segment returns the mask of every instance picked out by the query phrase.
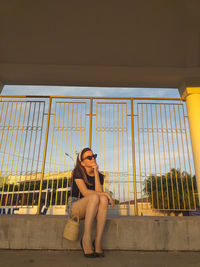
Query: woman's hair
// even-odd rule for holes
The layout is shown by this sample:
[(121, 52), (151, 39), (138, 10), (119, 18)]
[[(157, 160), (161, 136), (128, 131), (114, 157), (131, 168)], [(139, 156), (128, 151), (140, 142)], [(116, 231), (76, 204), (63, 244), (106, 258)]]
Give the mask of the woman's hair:
[(82, 149), (79, 153), (76, 160), (76, 164), (72, 172), (72, 178), (75, 177), (83, 177), (85, 182), (88, 185), (92, 185), (88, 182), (87, 175), (86, 171), (84, 167), (84, 166), (81, 165), (82, 157), (84, 153), (88, 151), (92, 151), (89, 147), (85, 147), (87, 148)]

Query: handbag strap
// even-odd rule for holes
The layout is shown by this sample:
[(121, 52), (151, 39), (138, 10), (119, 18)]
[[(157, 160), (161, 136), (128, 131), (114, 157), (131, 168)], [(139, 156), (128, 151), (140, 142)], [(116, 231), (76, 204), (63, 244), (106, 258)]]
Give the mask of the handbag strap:
[(72, 215), (72, 220), (76, 219), (79, 224), (79, 216), (77, 215), (73, 216)]

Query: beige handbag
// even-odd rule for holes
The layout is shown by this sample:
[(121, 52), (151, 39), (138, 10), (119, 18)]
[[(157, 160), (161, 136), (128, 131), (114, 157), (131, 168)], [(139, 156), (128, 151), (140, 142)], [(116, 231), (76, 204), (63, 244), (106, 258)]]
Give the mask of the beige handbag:
[(72, 241), (76, 241), (78, 239), (79, 231), (79, 217), (77, 216), (73, 216), (72, 218), (68, 218), (67, 222), (64, 229), (63, 236), (65, 238)]

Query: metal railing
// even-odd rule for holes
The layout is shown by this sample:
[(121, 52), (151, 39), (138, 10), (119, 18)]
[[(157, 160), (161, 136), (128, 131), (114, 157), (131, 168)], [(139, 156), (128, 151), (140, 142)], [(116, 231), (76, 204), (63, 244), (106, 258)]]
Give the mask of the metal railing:
[(104, 190), (109, 191), (115, 200), (117, 205), (113, 213), (128, 215), (164, 215), (171, 211), (187, 211), (196, 210), (198, 202), (188, 123), (185, 104), (181, 99), (143, 98), (112, 98), (90, 97), (46, 97), (14, 96), (1, 96), (0, 107), (0, 199), (0, 208), (35, 210), (38, 214), (45, 210), (54, 208), (65, 210), (70, 186), (70, 175), (73, 168), (76, 155), (83, 147), (90, 146), (98, 156), (99, 170), (105, 174)]

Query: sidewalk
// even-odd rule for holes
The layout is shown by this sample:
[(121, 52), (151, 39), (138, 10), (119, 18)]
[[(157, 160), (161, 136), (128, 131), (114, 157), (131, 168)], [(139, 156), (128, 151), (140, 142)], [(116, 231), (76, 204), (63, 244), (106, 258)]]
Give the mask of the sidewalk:
[(30, 250), (0, 250), (0, 266), (13, 267), (28, 267), (26, 266), (35, 267), (53, 267), (57, 266), (62, 267), (75, 267), (79, 266), (83, 267), (90, 266), (100, 267), (104, 266), (115, 267), (129, 267), (127, 266), (136, 267), (144, 267), (148, 266), (157, 267), (191, 267), (200, 266), (200, 252), (151, 252), (119, 251), (105, 251), (106, 258), (102, 258), (88, 259), (84, 257), (81, 251), (48, 251), (40, 250), (36, 251)]

